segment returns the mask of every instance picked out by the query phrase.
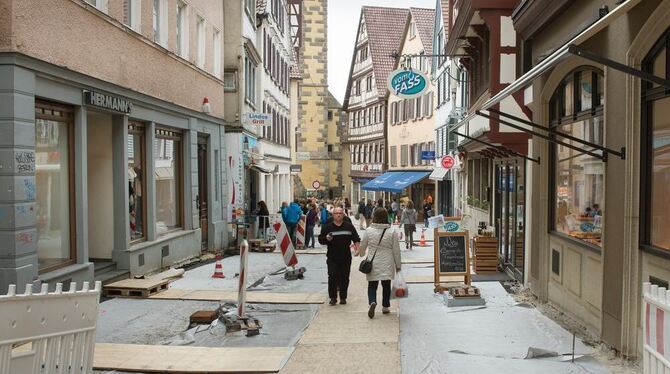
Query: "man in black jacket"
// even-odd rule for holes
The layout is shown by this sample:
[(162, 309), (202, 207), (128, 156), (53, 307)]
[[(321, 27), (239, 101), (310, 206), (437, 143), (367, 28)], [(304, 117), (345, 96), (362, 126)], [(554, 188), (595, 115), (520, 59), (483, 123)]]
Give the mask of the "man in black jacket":
[(339, 287), (340, 304), (346, 304), (347, 293), (352, 259), (350, 248), (350, 244), (354, 243), (358, 252), (359, 248), (360, 238), (352, 223), (344, 221), (344, 212), (342, 207), (336, 207), (333, 211), (333, 221), (326, 224), (321, 228), (321, 232), (318, 238), (320, 244), (327, 245), (328, 288), (331, 306), (337, 304), (337, 292)]

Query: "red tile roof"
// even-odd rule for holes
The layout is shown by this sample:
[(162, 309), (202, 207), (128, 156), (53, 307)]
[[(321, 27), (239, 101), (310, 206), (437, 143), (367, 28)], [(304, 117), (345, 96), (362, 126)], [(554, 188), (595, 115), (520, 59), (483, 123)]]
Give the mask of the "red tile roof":
[(411, 15), (415, 23), (417, 31), (424, 48), (425, 54), (432, 54), (432, 47), (434, 31), (435, 9), (415, 8), (411, 7), (410, 10)]
[(386, 81), (389, 74), (394, 69), (395, 63), (395, 58), (391, 56), (395, 52), (399, 52), (401, 40), (409, 11), (408, 9), (367, 6), (362, 7), (363, 16), (366, 26), (375, 77), (378, 93), (381, 97), (385, 97), (388, 91), (386, 86)]

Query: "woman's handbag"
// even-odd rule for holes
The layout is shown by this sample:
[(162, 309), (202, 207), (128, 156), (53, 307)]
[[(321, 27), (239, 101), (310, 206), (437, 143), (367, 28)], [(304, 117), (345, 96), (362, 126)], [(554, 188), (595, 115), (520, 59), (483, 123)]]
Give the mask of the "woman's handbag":
[[(365, 274), (371, 273), (372, 269), (372, 264), (378, 248), (375, 251), (371, 260), (367, 260), (367, 258), (360, 263), (359, 267), (359, 271)], [(378, 245), (378, 247), (387, 229), (386, 227), (383, 231), (379, 241)]]

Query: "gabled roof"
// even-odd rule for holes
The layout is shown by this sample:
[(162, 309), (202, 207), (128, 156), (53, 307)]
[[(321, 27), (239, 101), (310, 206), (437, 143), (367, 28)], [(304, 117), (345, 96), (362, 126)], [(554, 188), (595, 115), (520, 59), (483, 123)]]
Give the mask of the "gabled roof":
[(435, 9), (417, 8), (410, 8), (411, 17), (412, 17), (415, 23), (418, 34), (423, 45), (425, 53), (428, 54), (432, 53), (433, 35), (434, 31)]
[(328, 108), (335, 108), (340, 109), (343, 107), (342, 106), (339, 102), (333, 95), (330, 91), (329, 89), (328, 91)]
[[(392, 54), (399, 51), (403, 33), (409, 11), (408, 9), (370, 6), (363, 6), (361, 11), (355, 44), (358, 44), (358, 37), (360, 34), (360, 25), (364, 21), (367, 33), (368, 43), (379, 97), (386, 97), (388, 90), (386, 86), (386, 80), (389, 74), (394, 68), (396, 62)], [(356, 51), (354, 47), (349, 77), (344, 102), (347, 107), (351, 90), (351, 78), (355, 61)]]

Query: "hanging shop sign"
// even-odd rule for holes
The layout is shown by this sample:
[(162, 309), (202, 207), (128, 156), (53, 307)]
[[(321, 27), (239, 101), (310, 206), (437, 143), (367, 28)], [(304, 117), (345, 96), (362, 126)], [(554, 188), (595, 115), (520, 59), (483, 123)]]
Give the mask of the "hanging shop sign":
[(101, 93), (93, 91), (83, 90), (83, 96), (85, 105), (107, 110), (125, 114), (129, 114), (133, 108), (133, 103), (126, 99)]
[(435, 158), (435, 151), (422, 151), (421, 154), (421, 160), (434, 160)]
[(290, 167), (290, 172), (302, 172), (302, 165), (298, 164), (291, 164)]
[(450, 169), (453, 168), (456, 163), (456, 162), (455, 158), (449, 155), (445, 155), (442, 159), (441, 162), (441, 166), (446, 169)]
[(258, 126), (272, 126), (272, 118), (271, 114), (251, 112), (252, 113), (244, 113), (242, 117), (242, 121), (243, 125)]
[(395, 96), (402, 98), (412, 98), (420, 96), (428, 89), (428, 79), (424, 74), (419, 71), (404, 68), (393, 71), (390, 75), (387, 82), (388, 88)]

